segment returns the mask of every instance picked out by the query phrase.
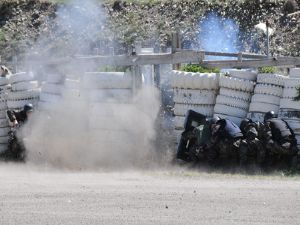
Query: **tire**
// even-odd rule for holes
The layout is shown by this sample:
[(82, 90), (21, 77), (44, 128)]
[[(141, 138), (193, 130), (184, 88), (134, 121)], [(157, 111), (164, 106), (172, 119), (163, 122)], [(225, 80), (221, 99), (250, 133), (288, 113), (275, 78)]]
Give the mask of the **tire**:
[(263, 122), (264, 120), (265, 113), (251, 112), (247, 114), (247, 118), (248, 118), (255, 122)]
[(281, 99), (280, 104), (280, 108), (283, 109), (289, 109), (300, 110), (300, 101), (294, 101), (291, 99)]
[(34, 79), (34, 77), (32, 73), (20, 72), (22, 73), (17, 73), (13, 75), (9, 78), (9, 82), (12, 84), (13, 84), (21, 82), (33, 81)]
[(7, 119), (7, 109), (3, 110), (0, 110), (0, 119)]
[(263, 74), (258, 74), (257, 79), (257, 83), (264, 84), (276, 85), (284, 87), (285, 81), (287, 77), (285, 76), (280, 75), (276, 74), (267, 74), (261, 73)]
[(252, 97), (251, 102), (259, 102), (272, 104), (277, 105), (281, 104), (280, 103), (280, 97), (272, 95), (258, 94), (254, 94)]
[(244, 109), (233, 107), (221, 104), (216, 104), (214, 108), (214, 113), (217, 114), (221, 114), (230, 116), (234, 117), (245, 118), (247, 114), (247, 111)]
[(202, 105), (178, 104), (176, 102), (174, 109), (174, 114), (177, 116), (185, 116), (188, 110), (191, 109), (206, 116), (211, 117), (213, 114), (213, 106), (207, 105)]
[(247, 80), (241, 79), (225, 76), (220, 76), (220, 87), (228, 88), (230, 89), (242, 91), (247, 92), (252, 92), (254, 88), (255, 83), (251, 81)]
[(245, 101), (249, 101), (250, 103), (251, 97), (251, 93), (247, 92), (238, 91), (226, 88), (222, 88), (221, 87), (219, 95), (220, 94), (221, 95), (230, 97), (240, 99)]
[(300, 86), (300, 79), (298, 78), (288, 78), (290, 79), (286, 79), (285, 84), (285, 88), (299, 88)]
[(239, 108), (243, 109), (248, 110), (249, 106), (249, 102), (239, 99), (226, 96), (222, 95), (218, 95), (216, 100), (216, 104), (221, 104), (225, 105)]
[(8, 95), (7, 99), (10, 100), (21, 100), (34, 98), (38, 98), (40, 94), (40, 89), (36, 89), (36, 90), (17, 91), (18, 92), (9, 92)]
[(25, 104), (31, 103), (31, 104), (35, 105), (37, 104), (37, 100), (31, 99), (32, 100), (27, 99), (29, 100), (24, 100), (10, 101), (12, 100), (7, 101), (7, 107), (10, 109), (16, 109), (23, 108)]
[(61, 95), (62, 94), (63, 86), (64, 85), (56, 84), (46, 83), (42, 86), (41, 90), (42, 92), (47, 93), (58, 95)]
[(10, 128), (8, 127), (4, 127), (6, 128), (0, 128), (0, 137), (4, 137), (8, 136), (8, 134), (10, 130)]
[[(9, 141), (9, 136), (2, 136), (4, 137), (0, 137), (0, 145), (5, 144), (7, 145)], [(1, 153), (1, 149), (0, 151)], [(1, 148), (1, 147), (0, 146), (0, 148)]]
[(300, 68), (293, 68), (289, 70), (291, 71), (290, 72), (289, 77), (292, 78), (300, 78)]
[[(7, 127), (9, 126), (8, 120), (6, 118), (4, 119), (0, 119), (0, 128)], [(0, 143), (1, 143), (1, 142), (0, 141)]]
[(227, 119), (231, 121), (237, 125), (240, 126), (241, 122), (243, 119), (243, 118), (236, 117), (230, 116), (223, 114), (214, 114), (214, 116), (217, 116), (221, 118), (222, 119)]
[(211, 105), (215, 104), (216, 95), (215, 91), (201, 90), (197, 90), (179, 89), (175, 89), (174, 92), (174, 102), (178, 103), (189, 104), (206, 104)]
[(47, 76), (46, 83), (55, 84), (59, 84), (63, 83), (64, 79), (64, 77), (62, 75), (58, 74), (48, 74)]
[(121, 72), (86, 72), (84, 76), (82, 83), (84, 88), (101, 89), (131, 89), (132, 87), (132, 76), (129, 74)]
[(300, 111), (295, 110), (291, 109), (280, 109), (279, 112), (278, 116), (281, 118), (294, 119), (300, 119)]
[(68, 89), (79, 89), (81, 88), (81, 84), (80, 84), (79, 80), (74, 80), (66, 79), (64, 83), (64, 87)]
[(7, 108), (7, 103), (5, 101), (1, 101), (0, 104), (0, 110), (6, 110)]
[(240, 70), (234, 69), (229, 71), (230, 77), (232, 77), (246, 80), (255, 81), (256, 81), (257, 77), (257, 73), (254, 72), (249, 70)]
[(4, 77), (0, 77), (0, 86), (4, 86), (9, 84), (9, 82), (8, 78)]
[(120, 101), (125, 102), (129, 102), (132, 98), (133, 97), (132, 90), (130, 89), (116, 89), (108, 90), (110, 89), (106, 89), (104, 90), (93, 90), (88, 93), (89, 97), (89, 100), (93, 102), (116, 102)]
[(0, 144), (0, 152), (1, 154), (7, 151), (8, 149), (8, 145), (6, 144)]
[(185, 117), (181, 116), (176, 116), (174, 119), (174, 123), (175, 129), (182, 129), (180, 130), (184, 129), (184, 127)]
[(50, 94), (45, 93), (41, 93), (40, 97), (40, 101), (45, 102), (55, 103), (61, 101), (62, 97), (61, 99), (61, 96)]
[(13, 84), (12, 85), (12, 90), (15, 91), (21, 91), (30, 90), (38, 88), (38, 82), (36, 81), (30, 81), (28, 82), (21, 82)]
[(286, 121), (290, 127), (294, 132), (299, 133), (300, 131), (300, 120), (298, 119), (299, 120), (295, 119), (284, 119), (284, 121)]
[(257, 94), (261, 94), (272, 95), (276, 96), (281, 97), (283, 92), (283, 88), (278, 86), (265, 84), (257, 84), (254, 90), (254, 93)]
[(194, 73), (178, 71), (172, 71), (171, 82), (172, 87), (175, 88), (193, 89), (200, 90), (202, 89), (207, 90), (217, 90), (219, 85), (218, 84), (218, 75), (214, 73)]
[(298, 95), (297, 90), (296, 88), (284, 88), (282, 98), (288, 98), (293, 99)]
[(270, 111), (274, 111), (276, 115), (277, 114), (278, 114), (279, 109), (279, 105), (270, 104), (268, 103), (253, 102), (250, 104), (249, 111), (249, 112), (253, 112), (266, 113)]

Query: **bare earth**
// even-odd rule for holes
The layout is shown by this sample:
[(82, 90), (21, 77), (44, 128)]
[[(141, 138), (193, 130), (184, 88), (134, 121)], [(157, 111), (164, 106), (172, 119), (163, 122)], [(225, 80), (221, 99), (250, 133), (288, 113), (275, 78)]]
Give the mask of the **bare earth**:
[(13, 224), (20, 225), (47, 224), (51, 225), (60, 224), (138, 224), (270, 224), (300, 224), (300, 180), (296, 178), (284, 178), (279, 176), (265, 177), (250, 177), (239, 175), (210, 174), (187, 171), (180, 172), (180, 169), (165, 171), (151, 171), (134, 172), (130, 171), (118, 172), (72, 172), (52, 171), (48, 169), (35, 168), (24, 165), (9, 165), (1, 164), (0, 169), (0, 224), (7, 225)]

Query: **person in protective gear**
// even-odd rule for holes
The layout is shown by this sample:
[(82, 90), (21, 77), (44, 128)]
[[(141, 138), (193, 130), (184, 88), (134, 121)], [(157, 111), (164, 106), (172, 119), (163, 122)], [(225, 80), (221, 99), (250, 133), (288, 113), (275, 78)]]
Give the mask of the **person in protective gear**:
[(9, 141), (8, 150), (5, 156), (6, 159), (11, 159), (19, 161), (24, 161), (25, 159), (25, 148), (23, 142), (21, 137), (21, 139), (17, 137), (17, 132), (20, 127), (25, 123), (26, 123), (28, 119), (32, 113), (34, 109), (32, 104), (26, 104), (23, 108), (23, 110), (19, 111), (8, 110), (7, 112), (7, 116), (9, 120), (10, 124), (12, 128), (10, 132), (9, 133)]
[(257, 164), (262, 167), (265, 161), (266, 153), (265, 149), (264, 149), (262, 141), (259, 139), (259, 135), (260, 123), (255, 123), (250, 119), (244, 119), (241, 123), (240, 128), (242, 132), (244, 137), (241, 143), (239, 151), (240, 163), (241, 167), (246, 167), (251, 166)]
[(211, 122), (211, 144), (208, 149), (208, 162), (213, 166), (226, 166), (232, 167), (236, 165), (238, 161), (239, 155), (239, 149), (240, 145), (243, 135), (240, 129), (236, 124), (231, 121), (227, 119), (214, 118)]
[(293, 131), (289, 126), (287, 122), (281, 119), (276, 117), (274, 112), (271, 111), (266, 114), (264, 118), (265, 128), (265, 147), (267, 150), (269, 160), (269, 164), (284, 163), (284, 167), (290, 168), (294, 164), (298, 154), (297, 141), (295, 135)]
[(185, 120), (184, 128), (185, 129), (181, 136), (180, 142), (178, 146), (176, 158), (189, 162), (194, 161), (192, 162), (198, 161), (203, 159), (204, 157), (205, 146), (210, 134), (209, 127), (205, 116), (192, 110), (188, 110)]
[(32, 113), (34, 109), (33, 105), (29, 103), (30, 104), (26, 104), (23, 108), (23, 110), (19, 111), (8, 110), (7, 113), (8, 118), (13, 127), (14, 126), (15, 126), (23, 124), (26, 122)]

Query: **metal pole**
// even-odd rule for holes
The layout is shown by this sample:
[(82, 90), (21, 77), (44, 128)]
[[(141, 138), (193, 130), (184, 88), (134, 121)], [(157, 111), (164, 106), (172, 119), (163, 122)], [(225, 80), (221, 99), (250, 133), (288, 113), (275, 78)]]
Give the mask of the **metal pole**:
[(267, 58), (270, 58), (270, 38), (269, 27), (270, 25), (268, 19), (266, 22), (266, 28), (267, 42)]

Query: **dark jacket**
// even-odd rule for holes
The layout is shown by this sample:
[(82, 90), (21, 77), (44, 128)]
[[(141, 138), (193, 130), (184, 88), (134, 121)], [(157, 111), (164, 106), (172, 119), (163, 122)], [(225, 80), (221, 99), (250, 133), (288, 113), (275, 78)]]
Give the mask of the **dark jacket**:
[(234, 139), (238, 138), (242, 138), (243, 136), (243, 135), (240, 129), (236, 124), (231, 121), (227, 119), (222, 119), (217, 122), (217, 125), (220, 125), (220, 127), (216, 133), (215, 136), (217, 136), (220, 138)]
[(27, 116), (26, 112), (22, 110), (23, 111), (19, 111), (9, 110), (7, 111), (7, 115), (10, 121), (12, 122), (16, 120), (17, 120), (18, 123), (22, 123), (21, 124), (26, 122), (27, 120)]
[(267, 121), (266, 124), (269, 129), (268, 134), (274, 141), (276, 141), (280, 142), (280, 141), (289, 137), (294, 137), (294, 133), (292, 129), (289, 126), (286, 121), (283, 120), (278, 118), (272, 118)]

